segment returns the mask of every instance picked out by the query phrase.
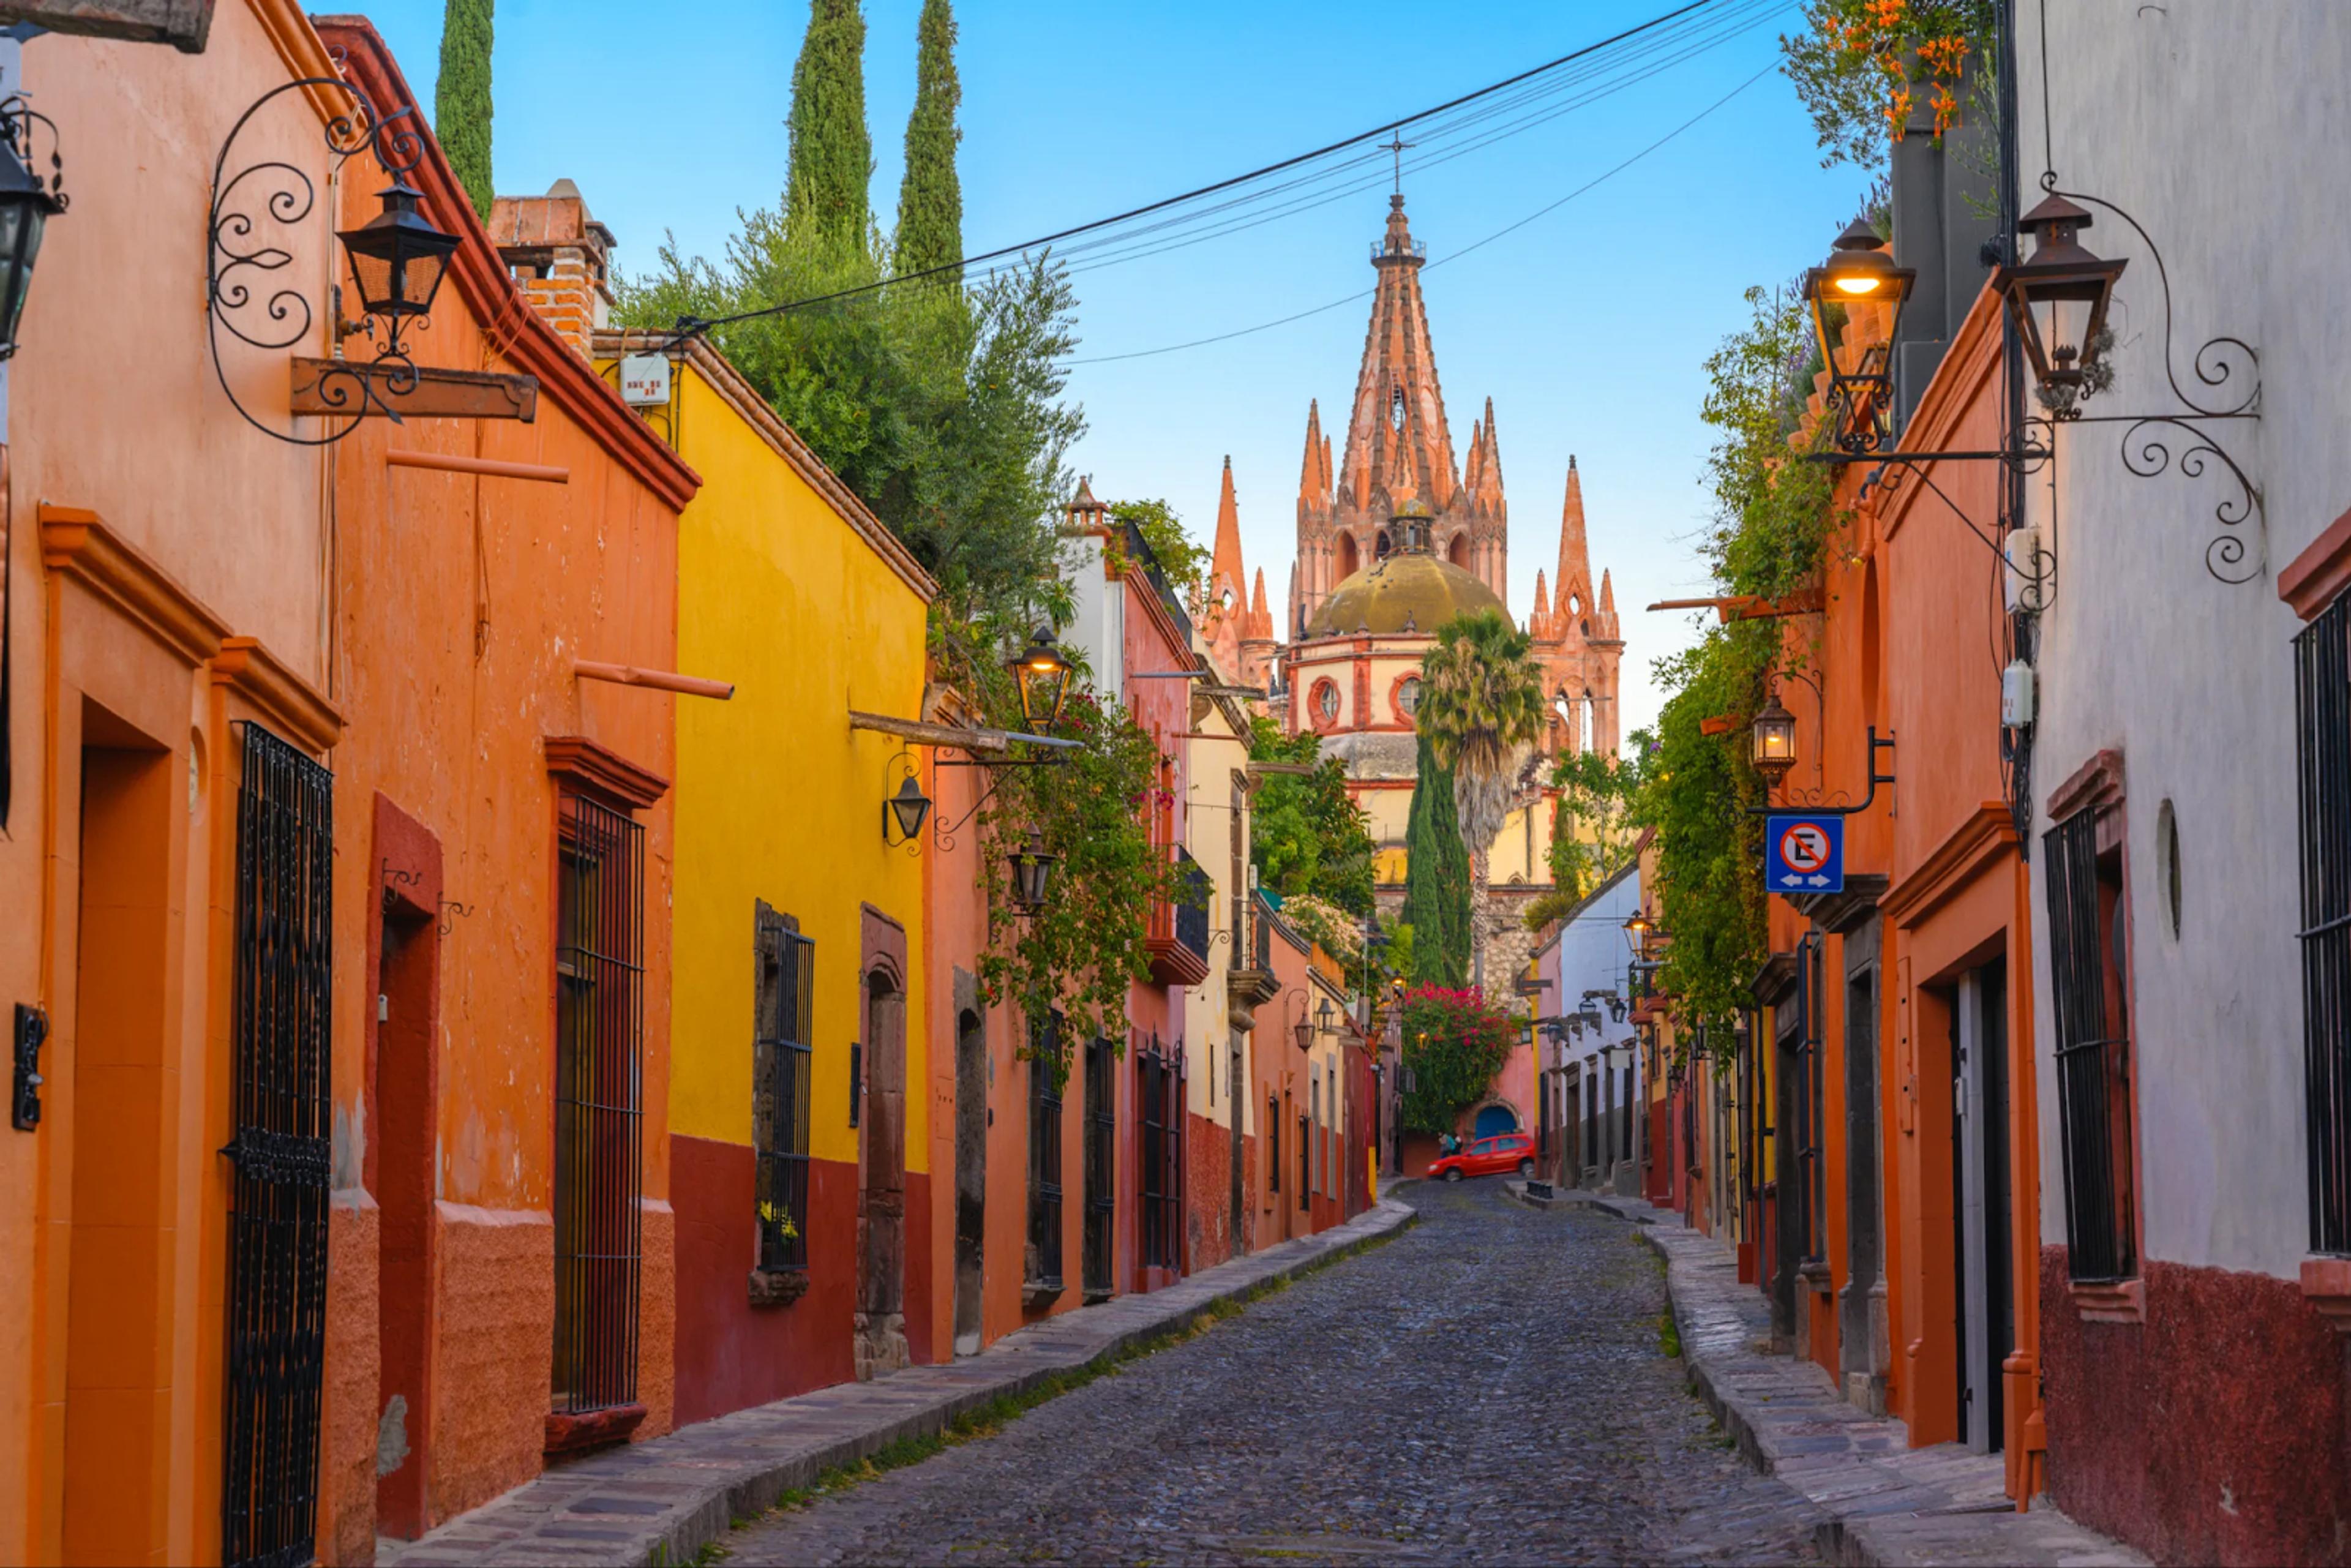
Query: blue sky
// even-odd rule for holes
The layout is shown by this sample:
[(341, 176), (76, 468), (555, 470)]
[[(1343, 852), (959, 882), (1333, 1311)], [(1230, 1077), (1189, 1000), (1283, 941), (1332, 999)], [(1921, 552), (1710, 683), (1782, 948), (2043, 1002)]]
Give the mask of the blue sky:
[[(1783, 77), (1772, 71), (1656, 152), (1548, 214), (1425, 277), (1434, 343), (1458, 450), (1491, 396), (1511, 511), (1510, 601), (1522, 616), (1555, 553), (1567, 456), (1579, 459), (1594, 570), (1612, 569), (1625, 635), (1626, 728), (1655, 715), (1650, 663), (1690, 636), (1687, 616), (1642, 613), (1646, 601), (1705, 591), (1689, 539), (1704, 519), (1703, 358), (1746, 319), (1745, 287), (1782, 281), (1818, 258), (1858, 204), (1860, 174), (1821, 169), (1808, 122)], [(1667, 8), (1669, 0), (1495, 0), (1471, 10), (1408, 0), (1193, 0), (1183, 6), (1067, 0), (965, 0), (959, 6), (966, 245), (974, 254), (1196, 186), (1384, 122), (1601, 38)], [(649, 267), (664, 230), (690, 252), (717, 253), (741, 208), (771, 204), (783, 181), (789, 76), (807, 16), (805, 1), (694, 0), (656, 8), (606, 0), (497, 0), (495, 160), (500, 191), (529, 193), (569, 176), (619, 238), (623, 272)], [(1092, 424), (1073, 460), (1105, 497), (1165, 496), (1203, 538), (1213, 526), (1221, 459), (1232, 456), (1249, 567), (1264, 567), (1276, 613), (1284, 597), (1308, 400), (1343, 410), (1362, 349), (1367, 301), (1207, 348), (1072, 367), (1071, 388)], [(1368, 288), (1386, 202), (1369, 193), (1207, 244), (1079, 277), (1081, 361), (1157, 348), (1280, 318)], [(1405, 180), (1408, 212), (1433, 261), (1521, 220), (1646, 147), (1771, 64), (1793, 1), (1761, 26), (1621, 93)], [(868, 110), (875, 136), (874, 207), (893, 214), (920, 0), (866, 0)], [(444, 0), (381, 0), (371, 13), (429, 108)]]

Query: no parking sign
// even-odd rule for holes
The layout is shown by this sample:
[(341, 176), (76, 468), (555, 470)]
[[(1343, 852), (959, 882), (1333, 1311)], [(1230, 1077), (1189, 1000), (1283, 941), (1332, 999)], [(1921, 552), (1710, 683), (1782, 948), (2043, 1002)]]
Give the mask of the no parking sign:
[(1841, 893), (1844, 887), (1842, 816), (1774, 815), (1767, 817), (1765, 880), (1770, 891), (1785, 894)]

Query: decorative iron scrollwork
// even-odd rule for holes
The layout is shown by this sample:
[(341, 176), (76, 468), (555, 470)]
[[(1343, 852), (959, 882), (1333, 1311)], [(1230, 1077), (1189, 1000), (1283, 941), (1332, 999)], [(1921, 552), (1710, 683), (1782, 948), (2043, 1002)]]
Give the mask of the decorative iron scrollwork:
[(12, 1101), (12, 1125), (18, 1131), (36, 1131), (41, 1119), (42, 1107), (39, 1091), (45, 1079), (38, 1070), (39, 1052), (48, 1032), (48, 1020), (41, 1009), (16, 1003), (14, 1012), (13, 1047), (14, 1072)]
[[(230, 172), (231, 159), (242, 132), (266, 107), (283, 95), (301, 89), (332, 90), (351, 99), (351, 109), (328, 118), (322, 138), (333, 170), (369, 151), (395, 181), (422, 163), (427, 143), (412, 105), (383, 117), (360, 88), (336, 77), (315, 77), (286, 82), (252, 103), (231, 129), (216, 158), (207, 224), (206, 313), (211, 357), (224, 394), (243, 419), (266, 434), (292, 444), (323, 447), (349, 436), (371, 410), (402, 422), (386, 398), (405, 395), (419, 385), (419, 370), (392, 333), (371, 362), (335, 360), (313, 390), (319, 402), (349, 420), (315, 437), (283, 432), (256, 416), (237, 396), (222, 355), (222, 333), (254, 349), (275, 352), (294, 347), (310, 335), (319, 313), (304, 289), (281, 277), (297, 259), (279, 236), (310, 219), (317, 207), (317, 188), (305, 170), (284, 159), (267, 158)], [(354, 335), (377, 338), (374, 321), (346, 322), (340, 312), (340, 287), (329, 287), (330, 325), (338, 340)]]
[[(2258, 351), (2241, 339), (2223, 334), (2204, 340), (2189, 358), (2189, 369), (2200, 393), (2190, 396), (2176, 371), (2174, 304), (2163, 254), (2145, 227), (2116, 203), (2081, 193), (2057, 193), (2109, 212), (2130, 226), (2142, 241), (2155, 265), (2163, 303), (2163, 370), (2179, 410), (2169, 413), (2082, 417), (2077, 407), (2055, 412), (2056, 420), (2065, 423), (2105, 423), (2124, 425), (2119, 454), (2126, 470), (2138, 478), (2158, 476), (2175, 465), (2184, 477), (2200, 478), (2215, 460), (2226, 469), (2238, 489), (2216, 507), (2213, 517), (2222, 530), (2205, 547), (2207, 570), (2219, 581), (2236, 585), (2260, 578), (2265, 568), (2265, 507), (2261, 488), (2210, 432), (2202, 428), (2203, 422), (2259, 419), (2262, 392)], [(2189, 438), (2176, 454), (2161, 428), (2167, 425)], [(2255, 524), (2251, 545), (2241, 528), (2250, 520)], [(2053, 191), (2054, 175), (2046, 175), (2042, 183)]]

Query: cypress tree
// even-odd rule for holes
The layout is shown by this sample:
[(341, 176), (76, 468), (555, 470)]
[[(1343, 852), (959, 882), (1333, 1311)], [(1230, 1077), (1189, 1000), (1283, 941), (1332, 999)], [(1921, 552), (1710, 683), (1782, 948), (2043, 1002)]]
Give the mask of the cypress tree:
[(786, 223), (792, 236), (863, 253), (871, 224), (869, 190), (873, 159), (866, 122), (862, 59), (866, 29), (858, 0), (812, 0), (810, 22), (794, 71), (785, 203)]
[(1470, 870), (1458, 823), (1451, 773), (1437, 763), (1428, 737), (1423, 733), (1418, 741), (1416, 780), (1407, 827), (1405, 893), (1400, 918), (1412, 927), (1414, 981), (1458, 989), (1467, 986), (1471, 946)]
[(905, 133), (905, 163), (899, 201), (892, 270), (900, 277), (960, 262), (962, 257), (961, 200), (956, 157), (961, 133), (955, 121), (961, 94), (953, 55), (957, 32), (949, 0), (925, 0), (918, 25), (918, 89)]
[(434, 131), (453, 170), (478, 214), (487, 222), (495, 193), (492, 157), (492, 59), (494, 0), (446, 0), (434, 114)]

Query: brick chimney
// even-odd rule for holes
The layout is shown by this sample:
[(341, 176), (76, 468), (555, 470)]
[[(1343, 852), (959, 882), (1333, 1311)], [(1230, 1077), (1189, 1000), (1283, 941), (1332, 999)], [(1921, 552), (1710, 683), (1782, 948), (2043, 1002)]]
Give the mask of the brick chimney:
[(512, 275), (535, 309), (584, 358), (590, 357), (592, 333), (608, 323), (612, 303), (609, 275), (610, 256), (616, 243), (610, 230), (592, 218), (576, 184), (568, 178), (559, 180), (543, 197), (496, 197), (486, 228)]

